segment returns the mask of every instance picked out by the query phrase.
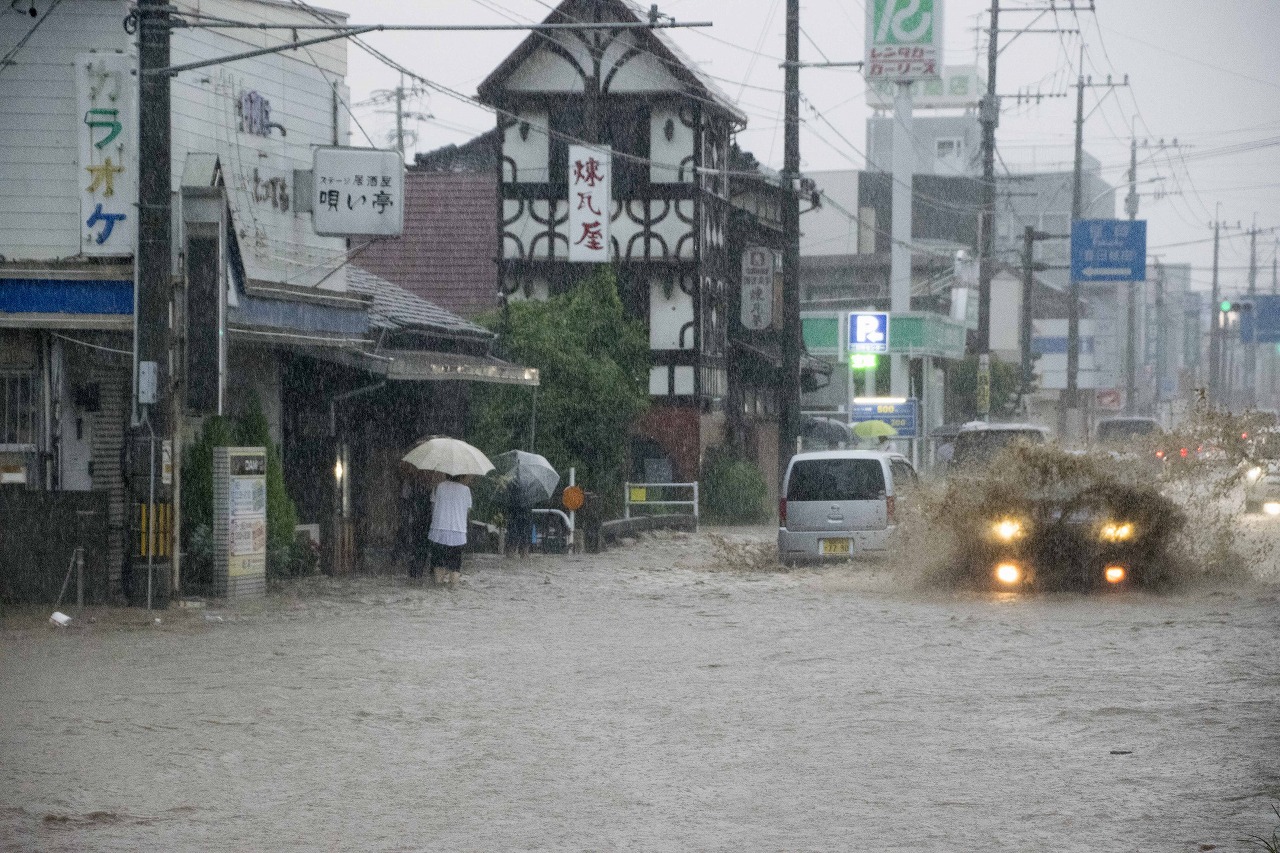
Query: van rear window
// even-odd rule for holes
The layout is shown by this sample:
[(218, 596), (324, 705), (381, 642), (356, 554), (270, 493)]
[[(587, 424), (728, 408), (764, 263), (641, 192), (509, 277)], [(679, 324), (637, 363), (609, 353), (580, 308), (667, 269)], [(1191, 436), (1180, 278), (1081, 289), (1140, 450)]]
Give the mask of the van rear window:
[(885, 491), (885, 481), (881, 463), (875, 459), (815, 459), (798, 461), (793, 464), (788, 484), (786, 497), (788, 501), (829, 501), (874, 500), (880, 498)]

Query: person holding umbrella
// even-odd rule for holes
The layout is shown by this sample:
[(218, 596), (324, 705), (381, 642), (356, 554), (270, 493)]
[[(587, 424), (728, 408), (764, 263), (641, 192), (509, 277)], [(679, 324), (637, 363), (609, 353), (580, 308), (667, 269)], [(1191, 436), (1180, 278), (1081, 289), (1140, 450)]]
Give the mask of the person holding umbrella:
[(448, 477), (436, 485), (432, 494), (432, 515), (428, 533), (429, 561), (434, 581), (439, 584), (447, 581), (455, 585), (460, 579), (462, 552), (467, 540), (468, 515), (472, 505), (472, 495), (468, 484), (471, 476), (485, 475), (494, 466), (480, 450), (458, 439), (436, 437), (421, 443), (403, 457), (403, 461), (422, 471), (437, 472)]
[(467, 540), (468, 515), (472, 505), (472, 496), (468, 483), (471, 478), (467, 475), (453, 475), (436, 485), (432, 495), (432, 515), (428, 536), (430, 552), (430, 564), (434, 581), (438, 584), (446, 583), (446, 574), (450, 585), (456, 585), (460, 578), (462, 553)]

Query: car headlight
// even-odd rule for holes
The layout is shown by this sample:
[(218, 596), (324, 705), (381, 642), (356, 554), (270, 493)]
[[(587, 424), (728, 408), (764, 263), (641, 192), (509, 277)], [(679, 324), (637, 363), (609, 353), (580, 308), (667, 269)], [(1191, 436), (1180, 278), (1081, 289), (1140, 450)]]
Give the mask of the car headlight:
[(1127, 573), (1125, 567), (1117, 564), (1105, 566), (1104, 573), (1104, 577), (1107, 582), (1113, 584), (1117, 584), (1122, 582), (1126, 579)]
[(1099, 534), (1101, 540), (1109, 542), (1119, 542), (1131, 540), (1135, 533), (1135, 529), (1133, 524), (1129, 522), (1113, 522), (1106, 522), (1101, 528)]
[(996, 538), (1002, 541), (1008, 542), (1020, 537), (1023, 533), (1023, 525), (1019, 520), (1011, 518), (1006, 518), (993, 523), (991, 530), (992, 535)]
[(1263, 504), (1263, 510), (1267, 515), (1276, 516), (1280, 516), (1280, 503), (1274, 502), (1267, 502)]
[(1010, 585), (1018, 583), (1022, 577), (1022, 571), (1020, 566), (1013, 562), (1006, 561), (998, 564), (995, 568), (994, 572), (995, 578), (1003, 584)]
[(1262, 476), (1263, 472), (1262, 468), (1256, 466), (1249, 469), (1246, 473), (1246, 479), (1250, 482), (1255, 482)]

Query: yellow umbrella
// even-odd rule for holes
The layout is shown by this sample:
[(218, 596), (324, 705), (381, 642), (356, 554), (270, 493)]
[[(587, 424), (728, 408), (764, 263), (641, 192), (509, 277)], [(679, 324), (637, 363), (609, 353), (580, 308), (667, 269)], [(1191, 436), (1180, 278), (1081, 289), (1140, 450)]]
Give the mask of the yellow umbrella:
[(897, 436), (897, 430), (885, 421), (876, 419), (858, 422), (852, 428), (853, 434), (859, 438), (875, 439), (874, 438)]

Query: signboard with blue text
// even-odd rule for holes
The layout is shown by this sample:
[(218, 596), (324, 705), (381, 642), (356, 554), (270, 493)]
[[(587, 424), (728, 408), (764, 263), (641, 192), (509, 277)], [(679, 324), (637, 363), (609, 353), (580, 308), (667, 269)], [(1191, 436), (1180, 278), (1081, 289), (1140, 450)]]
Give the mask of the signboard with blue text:
[(1146, 280), (1146, 220), (1093, 219), (1073, 221), (1071, 233), (1071, 279), (1081, 282), (1132, 282)]
[(858, 353), (888, 354), (889, 350), (889, 312), (851, 312), (849, 316), (848, 333), (848, 353)]
[(1280, 296), (1258, 294), (1241, 300), (1233, 300), (1233, 309), (1239, 317), (1239, 335), (1242, 343), (1280, 343)]
[(919, 399), (855, 398), (850, 410), (850, 425), (855, 426), (859, 423), (870, 421), (882, 421), (895, 429), (897, 436), (908, 438), (919, 437)]

